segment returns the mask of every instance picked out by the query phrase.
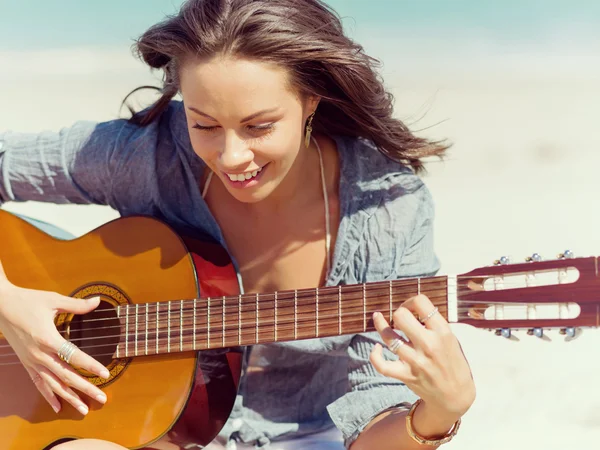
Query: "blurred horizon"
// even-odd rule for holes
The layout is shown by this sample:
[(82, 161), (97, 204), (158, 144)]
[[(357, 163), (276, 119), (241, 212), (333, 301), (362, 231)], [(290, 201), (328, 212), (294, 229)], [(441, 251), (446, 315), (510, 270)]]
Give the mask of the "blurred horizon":
[[(496, 74), (504, 76), (529, 76), (560, 77), (576, 75), (582, 79), (595, 79), (600, 73), (600, 2), (552, 0), (544, 2), (539, 0), (471, 1), (448, 2), (443, 0), (426, 0), (418, 2), (400, 1), (328, 0), (328, 4), (341, 16), (347, 33), (365, 47), (367, 53), (384, 62), (383, 75), (407, 75), (443, 69), (465, 77)], [(5, 0), (0, 3), (0, 59), (5, 62), (0, 79), (9, 79), (35, 72), (50, 76), (91, 73), (119, 76), (127, 72), (138, 71), (141, 64), (131, 52), (134, 41), (151, 25), (176, 12), (182, 2), (171, 0), (107, 0), (102, 2), (22, 0), (18, 2)]]

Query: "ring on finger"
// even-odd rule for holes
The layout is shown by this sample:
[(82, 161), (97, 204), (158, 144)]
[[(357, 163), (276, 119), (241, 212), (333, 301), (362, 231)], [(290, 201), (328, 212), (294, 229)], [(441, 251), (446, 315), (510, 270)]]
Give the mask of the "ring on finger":
[(58, 351), (57, 353), (60, 359), (70, 365), (70, 361), (73, 355), (77, 349), (76, 345), (69, 341), (65, 341)]
[(394, 338), (388, 346), (389, 350), (395, 353), (398, 349), (404, 345), (405, 345), (402, 339), (398, 338)]
[(428, 315), (424, 317), (421, 321), (422, 324), (425, 324), (427, 320), (428, 320), (434, 315), (438, 312), (438, 308), (436, 306)]

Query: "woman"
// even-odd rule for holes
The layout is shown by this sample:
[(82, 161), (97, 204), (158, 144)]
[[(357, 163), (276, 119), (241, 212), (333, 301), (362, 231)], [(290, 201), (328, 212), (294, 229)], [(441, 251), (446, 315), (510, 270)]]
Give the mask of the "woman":
[[(32, 135), (0, 133), (0, 200), (107, 204), (124, 215), (149, 214), (176, 226), (191, 227), (227, 246), (247, 293), (364, 282), (434, 274), (439, 266), (432, 248), (433, 207), (429, 193), (417, 176), (423, 157), (443, 154), (445, 147), (416, 137), (392, 115), (392, 104), (367, 55), (344, 34), (338, 17), (321, 0), (188, 0), (177, 15), (149, 29), (136, 44), (140, 55), (150, 67), (165, 71), (161, 98), (150, 108), (126, 120), (94, 124), (81, 122), (56, 134)], [(373, 317), (378, 333), (253, 346), (235, 409), (222, 434), (225, 440), (266, 446), (272, 441), (319, 433), (337, 426), (348, 448), (359, 449), (418, 449), (441, 445), (435, 440), (453, 436), (459, 420), (474, 402), (475, 390), (469, 367), (447, 322), (425, 295), (411, 299), (393, 314), (395, 332), (380, 314)], [(13, 286), (5, 276), (0, 281), (0, 327), (46, 400), (59, 411), (59, 397), (86, 414), (85, 398), (79, 398), (71, 388), (106, 402), (103, 392), (83, 380), (56, 356), (64, 342), (51, 322), (58, 309), (84, 314), (98, 305)], [(102, 376), (106, 368), (78, 349), (69, 362)], [(81, 440), (59, 445), (60, 450), (122, 448), (107, 442)], [(300, 406), (296, 409), (280, 407), (281, 396)], [(180, 92), (183, 102), (171, 100)], [(45, 308), (38, 308), (43, 295)], [(409, 408), (412, 419), (406, 427)]]

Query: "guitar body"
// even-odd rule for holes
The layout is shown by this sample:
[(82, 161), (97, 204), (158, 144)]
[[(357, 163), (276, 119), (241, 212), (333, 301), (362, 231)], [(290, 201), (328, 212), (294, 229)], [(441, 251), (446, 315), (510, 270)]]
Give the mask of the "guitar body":
[[(83, 395), (91, 410), (85, 418), (64, 400), (61, 413), (56, 414), (35, 388), (28, 375), (0, 333), (0, 448), (4, 450), (43, 450), (70, 439), (89, 438), (108, 440), (129, 448), (176, 449), (195, 444), (204, 446), (213, 440), (229, 417), (236, 395), (241, 369), (241, 351), (227, 349), (122, 358), (115, 357), (113, 346), (107, 353), (107, 344), (84, 350), (105, 364), (111, 372), (110, 380), (103, 380), (90, 374), (82, 374), (108, 394), (108, 402), (103, 406)], [(99, 296), (104, 300), (96, 312), (108, 323), (119, 325), (116, 306), (134, 308), (136, 304), (211, 296), (236, 295), (240, 292), (236, 273), (226, 252), (220, 246), (193, 239), (183, 239), (162, 222), (146, 217), (133, 217), (115, 220), (75, 240), (65, 241), (56, 240), (24, 221), (4, 211), (0, 211), (0, 257), (9, 280), (17, 286), (49, 291), (80, 298)], [(56, 326), (67, 339), (86, 339), (86, 330), (75, 326), (75, 320), (85, 320), (87, 315), (74, 317), (61, 313)], [(104, 341), (112, 336), (107, 330)]]

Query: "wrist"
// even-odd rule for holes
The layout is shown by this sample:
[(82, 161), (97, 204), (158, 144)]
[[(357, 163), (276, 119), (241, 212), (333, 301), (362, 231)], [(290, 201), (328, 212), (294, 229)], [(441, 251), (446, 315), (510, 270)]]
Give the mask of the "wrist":
[(415, 410), (412, 419), (412, 428), (418, 435), (426, 439), (438, 439), (447, 435), (453, 428), (461, 417), (460, 414), (437, 408), (422, 400)]

